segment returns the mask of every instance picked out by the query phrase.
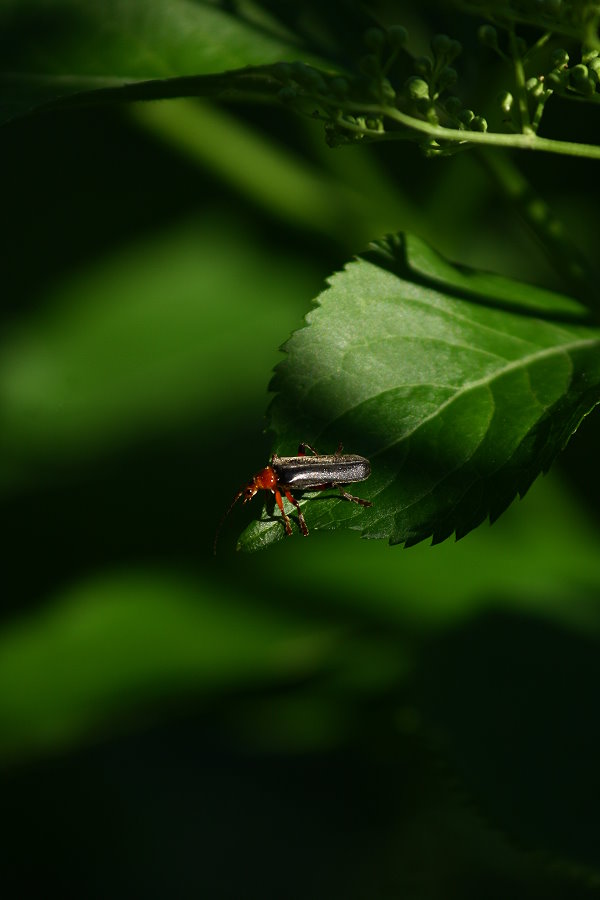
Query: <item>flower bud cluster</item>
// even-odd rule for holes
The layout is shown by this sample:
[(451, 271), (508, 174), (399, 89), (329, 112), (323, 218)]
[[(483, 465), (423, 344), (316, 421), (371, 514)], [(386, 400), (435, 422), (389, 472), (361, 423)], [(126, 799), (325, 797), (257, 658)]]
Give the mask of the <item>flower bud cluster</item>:
[(584, 97), (590, 97), (600, 91), (600, 55), (597, 49), (584, 50), (581, 55), (581, 62), (569, 66), (570, 58), (568, 52), (563, 49), (557, 49), (552, 55), (551, 60), (553, 67), (546, 77), (549, 86), (555, 91), (567, 94), (574, 93)]
[[(444, 34), (438, 34), (433, 37), (430, 44), (432, 55), (417, 57), (413, 64), (414, 74), (408, 78), (404, 85), (403, 95), (407, 111), (436, 125), (440, 124), (458, 129), (483, 131), (487, 130), (487, 121), (470, 110), (464, 108), (460, 99), (453, 94), (448, 93), (455, 85), (458, 79), (456, 69), (451, 65), (462, 50), (460, 43)], [(427, 141), (424, 149), (428, 155), (445, 151), (437, 141)]]
[[(487, 121), (465, 107), (460, 99), (450, 92), (459, 78), (452, 64), (462, 51), (461, 43), (444, 34), (437, 34), (430, 40), (431, 54), (414, 59), (404, 51), (408, 38), (407, 31), (401, 25), (385, 29), (374, 27), (367, 29), (363, 37), (366, 53), (359, 59), (356, 74), (331, 75), (301, 62), (276, 64), (271, 71), (280, 84), (278, 95), (281, 101), (325, 121), (326, 140), (331, 147), (379, 137), (385, 134), (386, 108), (393, 108), (430, 123), (468, 131), (487, 131)], [(456, 146), (426, 139), (424, 147), (426, 153), (452, 152)], [(394, 64), (395, 78), (402, 70), (412, 72), (399, 90), (390, 79)]]

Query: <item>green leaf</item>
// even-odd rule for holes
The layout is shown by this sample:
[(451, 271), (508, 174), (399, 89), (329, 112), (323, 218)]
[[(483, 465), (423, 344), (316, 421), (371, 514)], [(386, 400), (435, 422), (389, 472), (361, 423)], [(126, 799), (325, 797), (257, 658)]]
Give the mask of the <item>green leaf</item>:
[[(300, 301), (317, 279), (313, 268), (285, 253), (274, 259), (272, 249), (256, 240), (228, 218), (206, 209), (206, 222), (186, 223), (130, 245), (54, 285), (41, 296), (40, 308), (6, 331), (0, 343), (0, 492), (43, 476), (45, 472), (103, 452), (184, 421), (204, 422), (212, 415), (227, 416), (241, 404), (259, 416), (265, 382), (265, 352), (276, 359), (277, 336), (292, 327)], [(256, 331), (249, 342), (246, 314), (251, 307)], [(243, 359), (243, 379), (233, 360)], [(289, 304), (279, 302), (284, 294)]]
[(157, 704), (193, 693), (208, 696), (313, 674), (340, 644), (339, 629), (306, 622), (284, 611), (268, 612), (252, 607), (232, 587), (208, 581), (194, 580), (158, 570), (134, 570), (93, 577), (61, 593), (46, 609), (31, 619), (22, 618), (3, 630), (0, 636), (0, 761), (68, 745), (90, 733), (96, 733)]
[(219, 93), (239, 85), (243, 91), (252, 80), (252, 72), (234, 73), (230, 76), (197, 78), (244, 67), (266, 65), (285, 59), (312, 61), (316, 60), (281, 23), (247, 19), (212, 4), (182, 0), (79, 0), (59, 0), (50, 4), (44, 0), (5, 0), (0, 6), (0, 32), (2, 36), (2, 72), (0, 76), (0, 122), (48, 103), (85, 93), (89, 103), (97, 91), (98, 100), (140, 99)]
[[(585, 323), (586, 311), (571, 299), (504, 279), (451, 266), (417, 240), (398, 236), (372, 246), (370, 252), (333, 277), (306, 324), (286, 344), (287, 358), (278, 368), (272, 386), (277, 393), (271, 408), (271, 425), (277, 437), (275, 450), (279, 455), (294, 454), (299, 441), (308, 441), (322, 452), (332, 452), (341, 440), (347, 451), (370, 457), (373, 472), (367, 483), (354, 486), (353, 492), (374, 503), (368, 510), (343, 500), (333, 491), (320, 494), (302, 505), (309, 529), (353, 528), (370, 538), (388, 538), (390, 543), (412, 545), (432, 535), (434, 544), (454, 534), (459, 538), (489, 517), (491, 522), (547, 468), (585, 416), (600, 400), (600, 330)], [(270, 508), (241, 536), (241, 548), (258, 549), (282, 538), (285, 532)]]

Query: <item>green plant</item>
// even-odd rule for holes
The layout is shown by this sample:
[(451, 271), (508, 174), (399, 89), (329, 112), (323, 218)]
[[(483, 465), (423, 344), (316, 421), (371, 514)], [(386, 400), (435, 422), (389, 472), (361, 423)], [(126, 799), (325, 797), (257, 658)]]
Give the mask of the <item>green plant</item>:
[[(372, 512), (358, 516), (338, 506), (320, 515), (313, 528), (352, 523), (366, 535), (411, 543), (431, 535), (438, 541), (455, 531), (460, 536), (489, 515), (494, 518), (546, 468), (600, 396), (597, 357), (599, 331), (592, 324), (598, 309), (596, 282), (563, 232), (557, 238), (554, 220), (530, 203), (530, 219), (551, 253), (556, 252), (576, 294), (589, 309), (589, 319), (566, 300), (515, 283), (496, 286), (482, 276), (453, 270), (420, 246), (404, 260), (405, 241), (387, 247), (366, 280), (374, 291), (379, 277), (385, 277), (386, 301), (396, 303), (399, 326), (389, 323), (375, 300), (368, 311), (350, 300), (355, 279), (364, 296), (365, 277), (352, 267), (342, 296), (326, 308), (335, 310), (329, 325), (325, 309), (297, 341), (278, 381), (280, 395), (273, 423), (279, 451), (293, 452), (299, 431), (319, 444), (336, 445), (335, 430), (348, 434), (378, 461), (369, 496), (377, 500)], [(544, 110), (553, 96), (595, 105), (600, 101), (595, 4), (496, 3), (462, 5), (490, 22), (479, 28), (479, 40), (506, 65), (504, 89), (499, 94), (503, 130), (488, 128), (488, 117), (473, 113), (454, 92), (458, 76), (454, 65), (462, 50), (459, 41), (440, 33), (431, 38), (431, 56), (415, 56), (408, 51), (409, 35), (403, 26), (367, 27), (362, 34), (365, 53), (347, 68), (296, 61), (270, 63), (268, 58), (294, 52), (282, 42), (266, 36), (263, 49), (252, 33), (252, 53), (262, 65), (221, 74), (186, 75), (77, 92), (85, 83), (84, 73), (65, 90), (62, 73), (29, 76), (29, 104), (39, 103), (36, 91), (53, 92), (52, 106), (199, 94), (265, 96), (323, 120), (329, 146), (367, 141), (414, 141), (429, 156), (452, 154), (464, 149), (508, 147), (600, 159), (600, 146), (539, 136)], [(356, 334), (356, 347), (343, 338), (348, 379), (337, 377), (336, 334)], [(67, 17), (81, 15), (92, 25), (107, 13), (98, 4), (83, 12), (67, 2), (58, 8)], [(265, 526), (243, 546), (265, 547), (265, 527), (274, 540), (283, 533), (275, 525)], [(407, 280), (390, 285), (389, 276), (379, 276), (386, 261)], [(508, 183), (516, 178), (508, 163), (496, 164), (496, 174)], [(322, 387), (323, 396), (307, 398), (306, 375)], [(240, 38), (250, 44), (250, 27), (239, 21)], [(563, 328), (543, 320), (560, 318), (563, 311), (568, 322)], [(70, 58), (81, 59), (81, 49), (66, 45)], [(466, 322), (456, 351), (456, 323)], [(500, 303), (513, 308), (513, 315), (492, 310)], [(420, 475), (425, 459), (430, 459), (431, 477)], [(579, 48), (573, 55), (560, 43), (566, 39)], [(528, 25), (528, 41), (517, 35), (518, 26)], [(432, 285), (440, 288), (439, 299), (427, 299)], [(516, 425), (510, 437), (505, 423)], [(217, 8), (203, 14), (219, 17)], [(471, 361), (461, 357), (470, 347)], [(421, 322), (427, 307), (432, 317)]]
[[(518, 0), (416, 4), (303, 3), (200, 0), (6, 0), (1, 6), (0, 147), (5, 175), (4, 323), (0, 372), (0, 496), (9, 530), (5, 546), (6, 605), (0, 638), (0, 778), (9, 829), (7, 858), (63, 859), (48, 870), (64, 894), (74, 886), (69, 857), (94, 874), (77, 893), (152, 896), (168, 876), (171, 893), (262, 897), (480, 897), (487, 877), (509, 897), (589, 897), (600, 867), (595, 829), (598, 653), (597, 415), (587, 416), (600, 399), (597, 245), (599, 3)], [(217, 561), (209, 555), (216, 523), (238, 486), (266, 463), (269, 452), (293, 453), (301, 439), (328, 453), (338, 445), (371, 458), (373, 474), (359, 492), (374, 502), (367, 510), (326, 495), (302, 500), (311, 537), (286, 539), (278, 515), (236, 508), (223, 533)], [(113, 828), (119, 836), (100, 874), (85, 845), (104, 846)], [(218, 863), (231, 838), (248, 867)], [(108, 784), (111, 828), (95, 813)], [(191, 718), (193, 736), (178, 736), (177, 717)], [(169, 862), (146, 850), (150, 833)], [(163, 724), (160, 738), (144, 732), (148, 722)], [(119, 741), (141, 733), (135, 753)], [(58, 816), (46, 830), (40, 807)], [(558, 459), (549, 478), (529, 488)], [(268, 439), (260, 435), (267, 403)], [(271, 399), (264, 392), (274, 365)]]

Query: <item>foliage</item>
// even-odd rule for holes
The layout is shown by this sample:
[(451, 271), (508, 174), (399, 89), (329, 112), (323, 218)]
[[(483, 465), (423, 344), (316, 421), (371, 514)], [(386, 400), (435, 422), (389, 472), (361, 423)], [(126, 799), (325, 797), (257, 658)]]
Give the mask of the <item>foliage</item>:
[[(278, 392), (269, 418), (277, 436), (278, 455), (293, 454), (296, 434), (318, 435), (319, 443), (335, 447), (335, 434), (347, 435), (372, 460), (374, 472), (364, 493), (374, 504), (366, 511), (345, 503), (307, 502), (307, 515), (313, 528), (350, 523), (368, 537), (389, 537), (390, 543), (413, 544), (431, 535), (436, 543), (454, 532), (460, 538), (488, 516), (494, 521), (518, 492), (523, 495), (540, 472), (545, 471), (589, 410), (600, 399), (599, 330), (577, 323), (586, 317), (586, 310), (568, 299), (485, 274), (452, 269), (415, 238), (406, 238), (375, 245), (369, 259), (359, 260), (332, 281), (305, 327), (288, 342), (286, 363), (280, 365), (272, 388)], [(285, 534), (281, 526), (267, 513), (244, 547), (261, 547)], [(532, 316), (532, 308), (548, 318)], [(425, 276), (419, 285), (414, 276)]]
[[(596, 456), (599, 386), (597, 265), (598, 4), (579, 0), (411, 3), (292, 2), (3, 0), (0, 108), (5, 179), (2, 346), (0, 360), (0, 496), (5, 524), (0, 661), (0, 752), (6, 895), (294, 897), (585, 897), (595, 895), (598, 875), (596, 716), (600, 628)], [(264, 466), (270, 452), (292, 453), (301, 439), (328, 453), (339, 444), (371, 459), (372, 476), (356, 491), (374, 502), (362, 509), (327, 492), (301, 498), (311, 537), (286, 539), (276, 507), (235, 509), (222, 533), (219, 557), (210, 555), (215, 527), (239, 485)], [(263, 553), (232, 553), (239, 532), (241, 546)]]

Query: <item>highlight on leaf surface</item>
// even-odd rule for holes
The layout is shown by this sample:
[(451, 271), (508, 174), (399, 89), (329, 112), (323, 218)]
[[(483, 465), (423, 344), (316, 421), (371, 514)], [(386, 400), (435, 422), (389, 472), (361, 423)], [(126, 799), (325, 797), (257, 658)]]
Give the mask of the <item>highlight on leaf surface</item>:
[[(374, 506), (360, 509), (329, 492), (304, 497), (302, 508), (310, 531), (348, 527), (368, 538), (387, 538), (391, 544), (412, 545), (431, 536), (435, 544), (454, 534), (459, 538), (488, 518), (493, 522), (517, 495), (522, 496), (540, 473), (545, 472), (583, 419), (600, 400), (600, 329), (591, 325), (585, 308), (569, 297), (502, 277), (450, 264), (415, 236), (399, 235), (378, 242), (332, 277), (301, 328), (288, 340), (271, 386), (276, 395), (270, 409), (270, 426), (276, 435), (275, 450), (280, 455), (293, 454), (300, 440), (307, 440), (321, 452), (332, 452), (341, 440), (346, 452), (362, 454), (371, 460), (372, 474), (360, 491)], [(260, 549), (285, 537), (284, 528), (269, 508), (241, 535), (240, 549)]]

